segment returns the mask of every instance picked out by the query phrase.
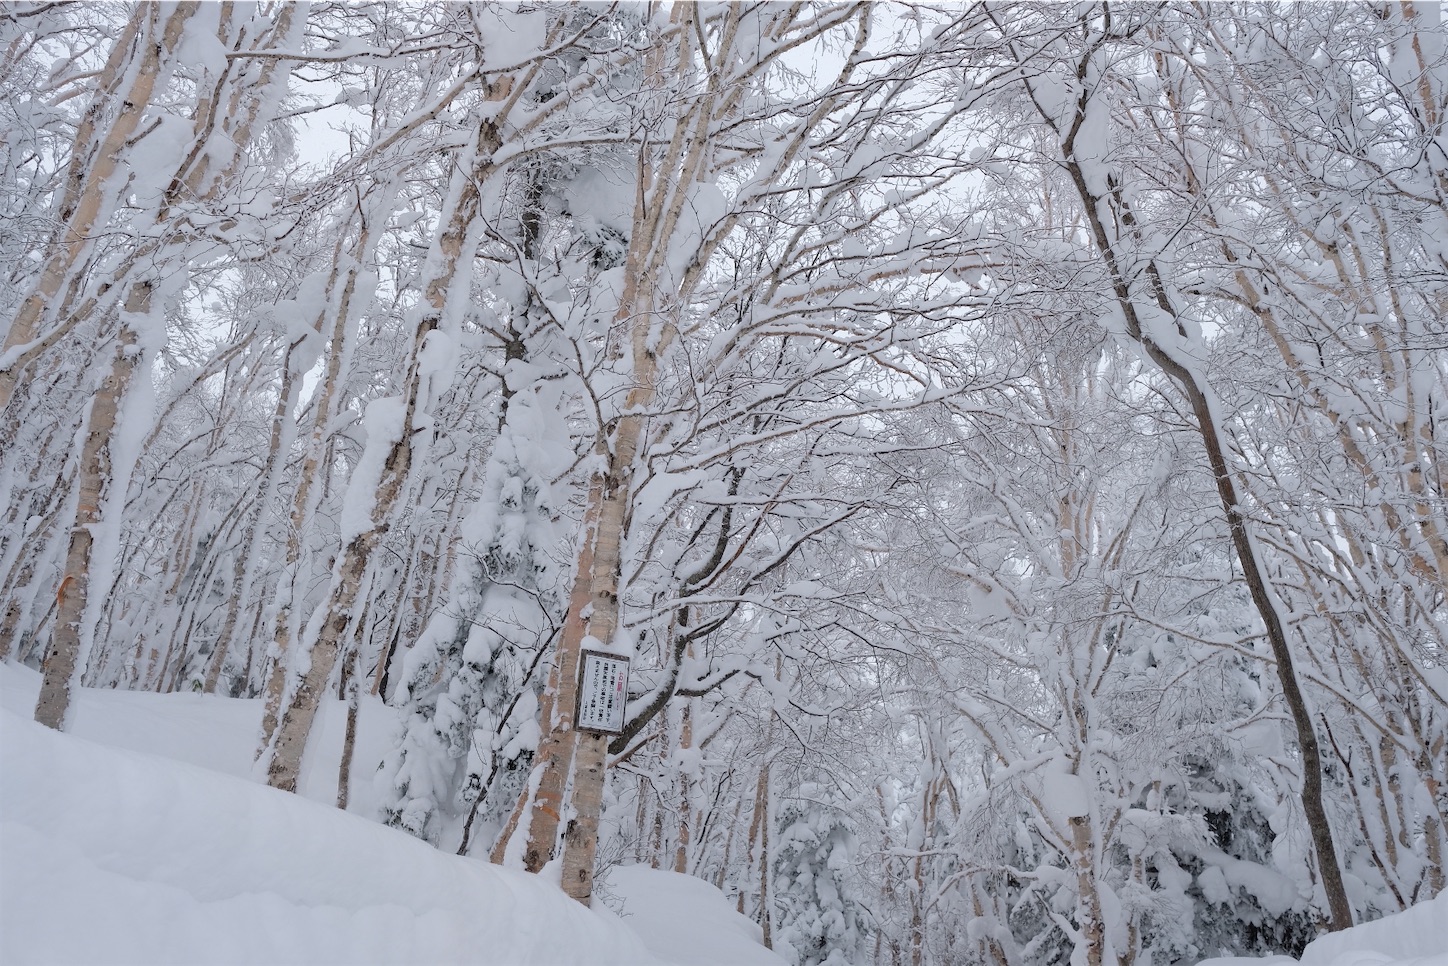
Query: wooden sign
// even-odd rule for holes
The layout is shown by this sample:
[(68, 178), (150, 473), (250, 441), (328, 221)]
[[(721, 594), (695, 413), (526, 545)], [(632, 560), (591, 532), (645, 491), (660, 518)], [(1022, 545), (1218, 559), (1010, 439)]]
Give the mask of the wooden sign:
[(626, 658), (594, 651), (583, 651), (578, 706), (575, 717), (576, 730), (615, 734), (622, 732), (627, 692), (629, 662)]

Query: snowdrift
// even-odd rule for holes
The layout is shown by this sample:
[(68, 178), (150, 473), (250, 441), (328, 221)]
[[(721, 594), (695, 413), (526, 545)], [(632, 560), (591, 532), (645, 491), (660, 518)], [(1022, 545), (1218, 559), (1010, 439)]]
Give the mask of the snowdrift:
[[(0, 955), (6, 966), (25, 964), (504, 964), (508, 966), (671, 963), (680, 966), (780, 966), (786, 961), (761, 946), (759, 926), (737, 914), (717, 888), (692, 877), (638, 867), (610, 869), (598, 890), (612, 908), (583, 909), (545, 879), (454, 856), (362, 817), (333, 808), (343, 708), (325, 707), (298, 796), (278, 792), (247, 778), (260, 703), (207, 696), (85, 691), (77, 697), (75, 735), (55, 733), (28, 720), (40, 679), (25, 669), (0, 667)], [(1399, 915), (1322, 938), (1308, 946), (1299, 966), (1448, 966), (1448, 894)], [(389, 710), (378, 703), (362, 708), (357, 769), (365, 775), (387, 738)], [(1298, 966), (1287, 957), (1210, 959), (1200, 966)]]
[[(357, 815), (243, 779), (259, 708), (229, 699), (94, 692), (82, 693), (76, 729), (106, 743), (44, 729), (19, 713), (34, 694), (32, 673), (8, 667), (0, 672), (6, 707), (0, 717), (0, 961), (7, 964), (509, 964), (771, 964), (784, 962), (758, 944), (758, 926), (736, 914), (720, 892), (697, 879), (638, 868), (615, 868), (602, 887), (620, 913), (582, 908), (545, 879), (454, 856)], [(183, 761), (134, 750), (142, 740)]]
[(615, 917), (588, 911), (539, 878), (452, 856), (364, 819), (255, 784), (187, 765), (60, 735), (8, 712), (1, 712), (4, 782), (0, 797), (0, 843), (4, 856), (0, 958), (9, 963), (143, 964), (584, 963), (658, 963), (637, 935)]
[(1319, 938), (1307, 946), (1301, 960), (1302, 966), (1375, 966), (1392, 963), (1402, 966), (1448, 966), (1448, 892), (1433, 900), (1418, 905), (1402, 913)]
[(1435, 899), (1418, 905), (1402, 913), (1319, 938), (1307, 946), (1300, 961), (1281, 956), (1261, 958), (1228, 957), (1205, 960), (1197, 966), (1448, 966), (1448, 892)]

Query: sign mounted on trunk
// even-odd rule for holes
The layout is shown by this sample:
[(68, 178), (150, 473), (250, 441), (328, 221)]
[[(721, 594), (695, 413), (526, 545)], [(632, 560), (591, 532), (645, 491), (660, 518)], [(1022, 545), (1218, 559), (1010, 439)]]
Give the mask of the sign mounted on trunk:
[(592, 651), (583, 651), (578, 705), (575, 716), (576, 730), (616, 734), (623, 730), (629, 663), (628, 659), (615, 655)]

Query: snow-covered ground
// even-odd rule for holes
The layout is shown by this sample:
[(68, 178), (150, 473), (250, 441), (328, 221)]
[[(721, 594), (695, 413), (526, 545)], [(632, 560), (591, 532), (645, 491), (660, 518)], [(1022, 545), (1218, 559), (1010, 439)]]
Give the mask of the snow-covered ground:
[[(344, 710), (337, 702), (326, 708), (296, 796), (278, 792), (250, 779), (252, 748), (261, 713), (260, 703), (205, 696), (86, 691), (78, 699), (72, 734), (58, 734), (29, 720), (40, 681), (34, 672), (0, 665), (0, 964), (21, 964), (444, 964), (674, 963), (683, 966), (779, 966), (784, 960), (760, 946), (758, 926), (736, 913), (718, 890), (695, 878), (633, 866), (611, 869), (592, 910), (584, 909), (543, 879), (448, 854), (370, 820), (334, 809)], [(1300, 966), (1448, 966), (1448, 899), (1448, 893), (1407, 913), (1317, 940), (1305, 952)], [(389, 711), (377, 702), (364, 707), (358, 730), (357, 775), (366, 775), (388, 741)], [(1201, 966), (1294, 966), (1294, 959), (1213, 959)], [(372, 806), (368, 782), (353, 781), (352, 810), (366, 814)]]
[(1308, 945), (1300, 961), (1285, 957), (1249, 958), (1226, 957), (1203, 961), (1198, 966), (1339, 966), (1448, 966), (1448, 892), (1403, 913), (1320, 938)]
[[(781, 966), (783, 960), (759, 945), (759, 928), (735, 912), (721, 893), (697, 879), (633, 866), (613, 869), (603, 887), (612, 905), (584, 909), (542, 878), (447, 854), (395, 830), (324, 804), (334, 799), (342, 717), (340, 706), (329, 708), (314, 761), (303, 772), (300, 796), (278, 792), (249, 779), (251, 743), (261, 714), (257, 702), (197, 696), (88, 691), (80, 696), (73, 734), (60, 735), (29, 721), (39, 676), (7, 666), (0, 673), (0, 957), (4, 964), (419, 963), (557, 964), (587, 963)], [(362, 775), (386, 739), (386, 709), (373, 705), (362, 718), (357, 763)]]

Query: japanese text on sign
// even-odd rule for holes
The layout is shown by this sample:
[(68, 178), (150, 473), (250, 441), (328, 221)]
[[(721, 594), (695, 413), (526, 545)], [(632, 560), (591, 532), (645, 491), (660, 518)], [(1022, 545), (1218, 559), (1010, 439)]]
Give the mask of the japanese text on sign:
[(608, 733), (620, 733), (623, 727), (629, 662), (624, 658), (585, 650), (582, 655), (583, 665), (576, 721), (576, 729)]

